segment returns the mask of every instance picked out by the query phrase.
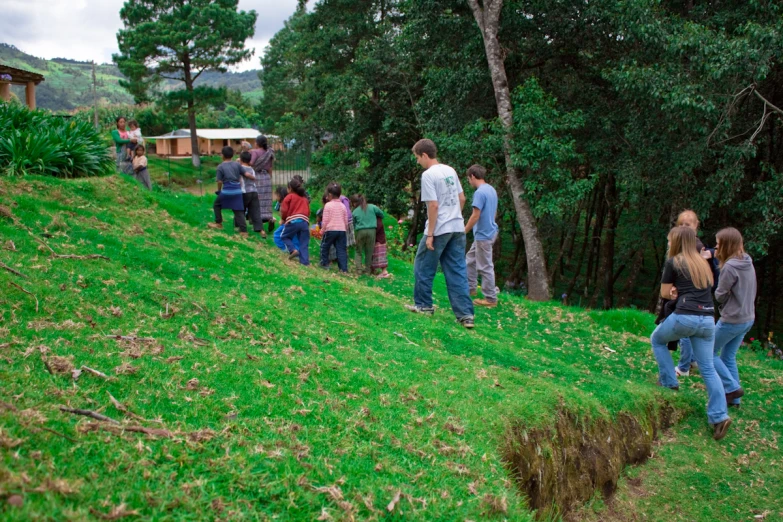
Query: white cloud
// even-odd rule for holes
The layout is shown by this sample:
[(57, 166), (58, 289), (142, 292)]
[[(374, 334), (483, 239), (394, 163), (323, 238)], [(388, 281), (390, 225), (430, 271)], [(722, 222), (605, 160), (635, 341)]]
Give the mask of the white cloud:
[[(122, 26), (119, 15), (124, 0), (72, 0), (67, 2), (60, 0), (3, 0), (0, 21), (0, 42), (11, 44), (28, 54), (47, 59), (58, 57), (89, 61), (110, 62), (112, 54), (118, 52), (116, 34)], [(247, 47), (255, 50), (255, 56), (235, 69), (242, 70), (255, 69), (260, 67), (259, 61), (268, 42), (294, 12), (297, 4), (297, 0), (239, 0), (239, 9), (246, 10), (254, 9), (258, 14), (255, 36), (247, 42)]]

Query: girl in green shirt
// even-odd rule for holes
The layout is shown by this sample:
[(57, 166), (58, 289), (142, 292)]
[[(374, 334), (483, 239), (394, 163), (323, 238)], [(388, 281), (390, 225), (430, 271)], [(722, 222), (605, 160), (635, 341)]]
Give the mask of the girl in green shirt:
[[(364, 196), (360, 194), (355, 194), (350, 199), (352, 210), (356, 241), (355, 254), (355, 265), (360, 272), (371, 273), (372, 257), (375, 244), (377, 218), (383, 218), (383, 212), (376, 206), (372, 204), (368, 204)], [(364, 256), (364, 262), (361, 261)]]

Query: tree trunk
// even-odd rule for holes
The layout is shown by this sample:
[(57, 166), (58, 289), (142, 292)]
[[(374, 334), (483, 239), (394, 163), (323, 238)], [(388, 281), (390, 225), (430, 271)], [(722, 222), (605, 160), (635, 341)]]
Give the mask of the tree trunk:
[(196, 123), (196, 118), (193, 95), (193, 81), (190, 66), (190, 57), (187, 55), (183, 58), (185, 87), (188, 93), (187, 106), (187, 112), (190, 135), (192, 152), (192, 165), (197, 168), (201, 165), (197, 132)]
[(605, 190), (608, 209), (608, 224), (604, 246), (603, 274), (604, 278), (604, 289), (603, 308), (608, 310), (613, 307), (614, 301), (614, 281), (615, 283), (614, 268), (615, 244), (616, 230), (619, 219), (619, 212), (617, 206), (617, 195), (616, 184), (614, 175), (610, 171)]
[(482, 34), (488, 66), (491, 74), (496, 101), (498, 115), (505, 129), (504, 144), (504, 154), (506, 166), (506, 181), (509, 187), (524, 240), (528, 271), (528, 297), (538, 302), (551, 299), (551, 293), (543, 248), (538, 233), (537, 224), (526, 199), (519, 169), (512, 166), (510, 155), (510, 149), (512, 136), (513, 114), (510, 91), (498, 35), (500, 16), (504, 0), (485, 0), (482, 8), (476, 0), (469, 0), (469, 4)]
[(585, 221), (583, 239), (577, 263), (574, 269), (572, 278), (566, 291), (567, 296), (571, 296), (576, 284), (578, 278), (581, 273), (587, 246), (589, 241), (589, 233), (594, 214), (597, 197), (597, 190), (594, 188), (590, 196), (590, 200), (587, 213), (585, 217)]
[[(622, 308), (628, 306), (635, 288), (635, 284), (642, 267), (644, 259), (644, 248), (639, 248), (634, 257), (630, 269), (628, 278), (619, 301), (618, 306)], [(642, 238), (640, 244), (644, 244), (647, 238)]]

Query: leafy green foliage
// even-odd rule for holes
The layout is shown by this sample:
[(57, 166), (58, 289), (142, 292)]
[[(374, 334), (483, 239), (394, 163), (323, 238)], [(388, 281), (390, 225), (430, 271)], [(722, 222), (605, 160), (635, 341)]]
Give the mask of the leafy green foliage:
[(13, 175), (44, 174), (59, 177), (80, 177), (100, 175), (112, 171), (113, 162), (103, 139), (89, 123), (55, 116), (42, 111), (29, 111), (26, 107), (16, 104), (0, 103), (0, 174)]

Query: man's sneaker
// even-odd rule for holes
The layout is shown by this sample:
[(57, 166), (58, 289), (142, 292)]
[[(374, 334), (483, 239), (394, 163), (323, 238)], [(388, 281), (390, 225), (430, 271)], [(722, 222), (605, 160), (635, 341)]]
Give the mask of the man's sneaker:
[(675, 367), (675, 372), (678, 377), (688, 377), (690, 374), (690, 370), (684, 371), (680, 370), (680, 368), (679, 367)]
[(474, 305), (479, 306), (491, 308), (493, 308), (497, 306), (497, 301), (490, 301), (486, 299), (477, 299), (473, 301)]
[(207, 224), (208, 228), (215, 229), (223, 229), (223, 224), (221, 223), (216, 223), (212, 222)]
[(435, 311), (435, 307), (422, 307), (415, 305), (405, 305), (405, 308), (409, 311), (413, 313), (420, 313), (428, 315), (433, 315)]
[(656, 385), (660, 387), (666, 387), (674, 391), (679, 391), (679, 386), (670, 387), (664, 386), (662, 385), (660, 381), (657, 381)]
[(474, 322), (474, 318), (472, 317), (466, 317), (459, 320), (460, 324), (464, 327), (468, 329), (473, 329), (475, 325)]
[(723, 421), (713, 425), (713, 436), (714, 440), (718, 441), (725, 437), (726, 434), (731, 423), (731, 419), (728, 418)]

